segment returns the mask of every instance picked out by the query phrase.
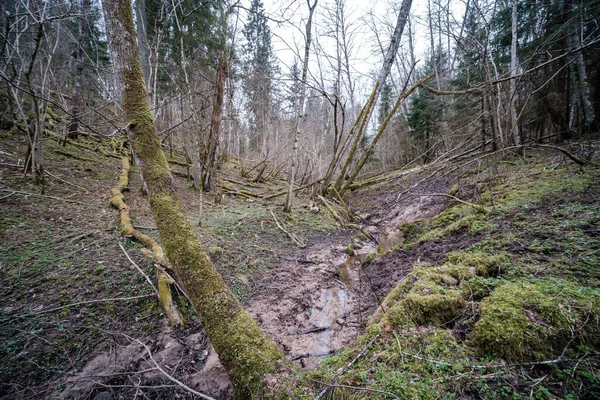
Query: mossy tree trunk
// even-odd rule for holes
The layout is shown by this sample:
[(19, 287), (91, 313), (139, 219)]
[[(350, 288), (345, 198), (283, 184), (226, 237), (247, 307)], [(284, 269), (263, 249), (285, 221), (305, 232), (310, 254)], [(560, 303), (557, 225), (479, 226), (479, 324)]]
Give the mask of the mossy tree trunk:
[(273, 342), (265, 336), (256, 323), (243, 309), (207, 256), (183, 212), (175, 183), (160, 145), (147, 95), (137, 47), (131, 6), (128, 0), (103, 0), (103, 6), (111, 27), (108, 36), (111, 46), (118, 61), (120, 78), (122, 83), (123, 108), (133, 146), (142, 164), (142, 171), (149, 187), (149, 199), (164, 249), (179, 282), (191, 300), (211, 341), (230, 377), (236, 398), (260, 398), (265, 376), (276, 371), (283, 354)]

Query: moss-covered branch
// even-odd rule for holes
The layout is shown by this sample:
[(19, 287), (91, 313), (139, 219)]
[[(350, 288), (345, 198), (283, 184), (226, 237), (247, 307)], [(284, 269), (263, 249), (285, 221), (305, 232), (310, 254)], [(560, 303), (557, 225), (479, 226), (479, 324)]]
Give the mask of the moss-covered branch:
[[(110, 203), (119, 210), (121, 229), (121, 235), (131, 237), (150, 248), (152, 252), (149, 254), (143, 251), (142, 252), (159, 264), (163, 266), (167, 266), (167, 262), (162, 247), (151, 237), (140, 232), (133, 227), (129, 212), (129, 208), (125, 202), (123, 192), (127, 187), (129, 182), (130, 160), (128, 156), (123, 156), (121, 160), (122, 168), (118, 178), (119, 184), (111, 190), (113, 196)], [(159, 301), (169, 320), (172, 325), (178, 327), (183, 326), (183, 320), (173, 300), (169, 285), (172, 281), (168, 279), (160, 269), (156, 268), (156, 274), (158, 285), (158, 293)]]
[(166, 254), (175, 272), (175, 276), (191, 300), (213, 345), (230, 377), (236, 398), (262, 398), (267, 376), (278, 371), (279, 361), (283, 359), (283, 353), (260, 329), (255, 321), (245, 312), (208, 257), (183, 212), (176, 185), (161, 147), (148, 100), (135, 37), (135, 32), (130, 2), (123, 0), (104, 0), (103, 4), (111, 29), (107, 30), (111, 47), (117, 56), (116, 64), (123, 87), (123, 109), (133, 147), (142, 164), (142, 172), (149, 189), (149, 201)]

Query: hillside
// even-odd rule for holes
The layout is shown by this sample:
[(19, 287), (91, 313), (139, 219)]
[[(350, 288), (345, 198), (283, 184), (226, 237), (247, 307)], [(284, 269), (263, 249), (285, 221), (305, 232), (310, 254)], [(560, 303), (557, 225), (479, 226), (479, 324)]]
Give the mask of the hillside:
[[(272, 396), (279, 398), (552, 398), (596, 398), (599, 394), (600, 266), (599, 207), (600, 169), (594, 164), (580, 166), (553, 149), (531, 149), (520, 155), (504, 153), (392, 172), (359, 184), (345, 199), (356, 220), (343, 222), (317, 198), (301, 190), (292, 218), (281, 213), (283, 197), (275, 197), (286, 183), (273, 176), (266, 183), (253, 182), (256, 172), (233, 160), (224, 164), (221, 179), (223, 194), (207, 193), (201, 198), (185, 177), (185, 160), (175, 157), (172, 164), (188, 219), (220, 273), (264, 332), (278, 344), (290, 361), (288, 371), (275, 378)], [(54, 139), (45, 140), (47, 184), (44, 192), (22, 176), (19, 157), (25, 151), (18, 135), (2, 131), (0, 150), (0, 325), (0, 396), (7, 399), (44, 398), (193, 398), (192, 394), (165, 375), (213, 398), (231, 397), (227, 376), (185, 296), (172, 285), (175, 301), (186, 322), (183, 330), (170, 327), (154, 295), (154, 263), (140, 252), (141, 244), (120, 234), (118, 211), (110, 206), (111, 189), (116, 186), (121, 167), (119, 141), (87, 137), (63, 147)], [(158, 240), (153, 218), (136, 169), (132, 171), (124, 198), (136, 229)], [(587, 155), (596, 153), (597, 143), (587, 143)], [(334, 211), (343, 212), (342, 203), (331, 202)], [(198, 225), (201, 200), (203, 210), (202, 225)], [(585, 156), (575, 144), (571, 150)]]

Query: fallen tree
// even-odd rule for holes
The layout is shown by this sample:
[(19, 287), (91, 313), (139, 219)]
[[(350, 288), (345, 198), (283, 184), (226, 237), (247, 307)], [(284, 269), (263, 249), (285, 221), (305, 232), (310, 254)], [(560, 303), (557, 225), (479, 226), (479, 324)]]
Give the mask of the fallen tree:
[(131, 7), (128, 0), (102, 0), (106, 16), (109, 44), (122, 85), (122, 106), (129, 136), (134, 150), (140, 160), (142, 173), (148, 185), (150, 204), (165, 253), (175, 272), (176, 279), (190, 299), (199, 316), (208, 336), (231, 380), (235, 398), (261, 398), (265, 385), (265, 377), (278, 371), (279, 361), (283, 359), (283, 353), (260, 329), (257, 324), (241, 306), (207, 256), (183, 212), (176, 185), (161, 147), (147, 95), (137, 47)]

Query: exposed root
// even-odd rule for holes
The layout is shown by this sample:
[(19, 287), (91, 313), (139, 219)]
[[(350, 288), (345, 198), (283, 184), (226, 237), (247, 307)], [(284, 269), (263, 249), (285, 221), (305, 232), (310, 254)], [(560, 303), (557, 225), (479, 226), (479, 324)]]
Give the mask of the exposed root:
[[(120, 217), (121, 233), (124, 236), (131, 237), (150, 248), (151, 252), (144, 249), (141, 252), (163, 267), (167, 267), (168, 265), (163, 249), (153, 238), (140, 232), (133, 227), (129, 212), (129, 208), (125, 202), (123, 193), (127, 188), (129, 182), (130, 160), (128, 156), (121, 157), (122, 164), (122, 168), (118, 178), (118, 185), (111, 190), (112, 196), (110, 203), (119, 210)], [(158, 297), (161, 305), (170, 322), (174, 326), (179, 327), (183, 326), (183, 320), (173, 300), (169, 285), (173, 283), (172, 279), (168, 278), (159, 268), (156, 268), (156, 274), (158, 285)]]

